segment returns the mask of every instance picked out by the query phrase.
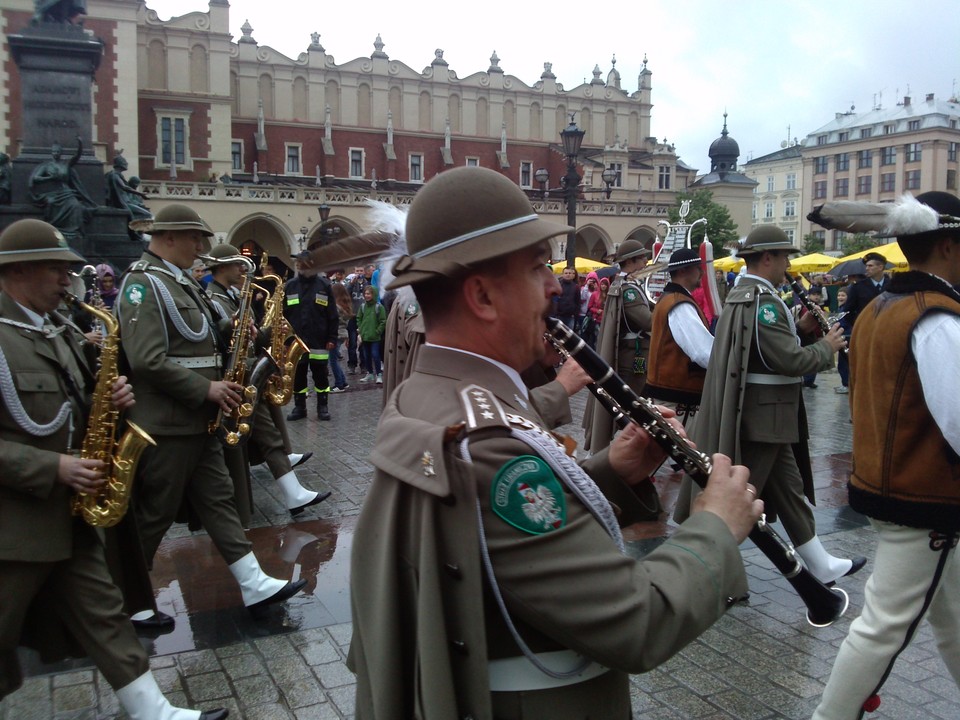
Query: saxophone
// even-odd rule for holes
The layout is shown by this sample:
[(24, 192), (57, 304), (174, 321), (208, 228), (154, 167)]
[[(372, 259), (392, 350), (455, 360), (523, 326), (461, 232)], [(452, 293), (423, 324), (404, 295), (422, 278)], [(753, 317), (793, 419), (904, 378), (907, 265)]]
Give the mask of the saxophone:
[(269, 378), (265, 391), (268, 402), (276, 406), (282, 406), (288, 403), (292, 396), (295, 370), (300, 359), (308, 349), (305, 343), (293, 333), (292, 328), (283, 313), (285, 293), (283, 280), (278, 275), (268, 274), (256, 279), (274, 281), (275, 289), (266, 302), (263, 326), (271, 329), (271, 339), (268, 352), (280, 370)]
[(217, 435), (223, 445), (227, 447), (235, 447), (246, 442), (252, 429), (252, 418), (265, 381), (278, 370), (276, 364), (268, 354), (262, 353), (248, 373), (247, 362), (252, 341), (249, 330), (253, 320), (252, 303), (252, 293), (254, 286), (252, 279), (254, 267), (252, 262), (244, 258), (248, 268), (240, 294), (239, 307), (234, 323), (234, 329), (228, 351), (224, 380), (235, 382), (243, 386), (242, 401), (237, 407), (228, 412), (220, 409), (216, 418), (209, 426), (209, 432)]
[(115, 441), (119, 413), (111, 402), (112, 388), (118, 376), (117, 365), (119, 345), (119, 323), (108, 311), (87, 304), (68, 293), (65, 300), (97, 318), (104, 330), (100, 362), (87, 429), (81, 449), (81, 458), (102, 460), (110, 469), (106, 484), (95, 493), (79, 493), (72, 499), (72, 514), (81, 516), (85, 522), (94, 527), (111, 527), (120, 522), (128, 508), (137, 464), (142, 453), (148, 445), (157, 445), (153, 438), (133, 422), (127, 421), (128, 428), (119, 441)]

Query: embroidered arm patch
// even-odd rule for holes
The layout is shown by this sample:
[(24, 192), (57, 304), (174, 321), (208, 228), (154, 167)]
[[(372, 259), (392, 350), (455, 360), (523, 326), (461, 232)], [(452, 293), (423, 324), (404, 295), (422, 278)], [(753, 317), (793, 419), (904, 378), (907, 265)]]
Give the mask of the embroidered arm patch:
[(124, 294), (127, 301), (132, 305), (136, 306), (142, 304), (146, 292), (145, 285), (138, 283), (130, 283), (125, 287)]
[(638, 296), (638, 292), (633, 289), (628, 289), (624, 291), (623, 296), (625, 301), (633, 302), (633, 301), (637, 300)]
[(760, 305), (758, 309), (758, 318), (761, 323), (770, 326), (777, 325), (777, 312), (775, 304), (772, 302), (765, 302)]
[(545, 534), (561, 528), (566, 524), (567, 514), (564, 492), (553, 472), (542, 458), (531, 455), (523, 455), (509, 461), (498, 470), (491, 487), (491, 507), (498, 516), (510, 525), (526, 533), (534, 535)]

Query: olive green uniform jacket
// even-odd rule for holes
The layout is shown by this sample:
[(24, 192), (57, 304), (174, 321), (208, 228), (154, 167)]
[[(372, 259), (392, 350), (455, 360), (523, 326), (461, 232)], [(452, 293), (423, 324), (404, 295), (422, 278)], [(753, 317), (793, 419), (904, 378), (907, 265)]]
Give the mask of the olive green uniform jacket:
[[(800, 376), (830, 368), (834, 353), (825, 339), (801, 348), (789, 312), (769, 285), (755, 276), (745, 275), (737, 286), (730, 291), (717, 325), (714, 345), (706, 375), (700, 409), (693, 422), (690, 434), (698, 449), (708, 454), (723, 453), (737, 463), (751, 464), (742, 451), (743, 440), (766, 444), (771, 451), (786, 444), (794, 446), (794, 457), (802, 472), (804, 494), (813, 504), (814, 496), (806, 443), (806, 420), (802, 402)], [(682, 484), (674, 517), (680, 522), (688, 516), (690, 503), (698, 490), (687, 476)], [(772, 385), (747, 382), (747, 374), (780, 375), (797, 379), (796, 383)], [(766, 479), (752, 475), (751, 479), (761, 490)], [(767, 503), (767, 514), (773, 518), (780, 509)]]
[[(357, 675), (357, 720), (432, 720), (549, 717), (555, 720), (590, 717), (627, 718), (631, 712), (627, 673), (648, 670), (667, 659), (712, 624), (747, 587), (736, 542), (720, 519), (711, 513), (698, 513), (665, 544), (640, 563), (622, 553), (592, 514), (565, 487), (566, 521), (559, 529), (535, 536), (518, 530), (491, 511), (490, 497), (495, 475), (509, 460), (534, 453), (530, 446), (510, 436), (510, 423), (529, 421), (542, 428), (541, 418), (502, 371), (483, 359), (427, 345), (420, 350), (415, 373), (392, 395), (380, 420), (377, 442), (371, 456), (376, 472), (356, 528), (351, 568), (351, 599), (354, 633), (348, 664)], [(570, 648), (612, 669), (593, 681), (556, 690), (527, 693), (490, 693), (487, 660), (521, 655), (494, 601), (482, 566), (478, 522), (478, 503), (489, 554), (506, 606), (523, 638), (535, 653)], [(620, 523), (631, 523), (637, 501), (630, 488), (616, 477), (602, 452), (584, 466), (620, 513)], [(467, 401), (477, 393), (487, 401)]]

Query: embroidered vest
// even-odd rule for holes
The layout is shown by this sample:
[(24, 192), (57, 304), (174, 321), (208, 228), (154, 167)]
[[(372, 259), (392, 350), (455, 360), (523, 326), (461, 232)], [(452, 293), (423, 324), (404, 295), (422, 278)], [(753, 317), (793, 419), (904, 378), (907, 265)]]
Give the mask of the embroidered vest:
[(648, 374), (645, 395), (664, 401), (699, 404), (703, 388), (706, 370), (690, 360), (677, 343), (670, 329), (668, 317), (672, 309), (681, 303), (691, 303), (696, 309), (703, 326), (708, 327), (704, 314), (694, 300), (683, 292), (676, 291), (663, 294), (653, 312), (652, 338), (648, 364)]
[(850, 356), (854, 460), (849, 489), (851, 507), (873, 518), (913, 527), (943, 531), (960, 528), (960, 460), (946, 441), (927, 408), (910, 344), (911, 334), (919, 320), (929, 312), (944, 311), (960, 316), (960, 303), (938, 292), (888, 293), (877, 298), (860, 316), (855, 324)]

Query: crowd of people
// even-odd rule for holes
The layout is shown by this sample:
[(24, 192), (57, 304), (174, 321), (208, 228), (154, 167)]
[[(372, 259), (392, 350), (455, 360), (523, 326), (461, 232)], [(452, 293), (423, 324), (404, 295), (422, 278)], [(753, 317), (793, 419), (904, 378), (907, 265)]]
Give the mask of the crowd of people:
[[(723, 291), (722, 309), (704, 311), (704, 266), (695, 250), (675, 250), (665, 264), (669, 279), (655, 304), (642, 283), (652, 251), (636, 239), (618, 246), (613, 274), (580, 278), (571, 266), (557, 279), (549, 263), (549, 240), (570, 230), (537, 217), (524, 193), (502, 174), (474, 167), (445, 171), (418, 191), (405, 222), (405, 252), (385, 266), (365, 262), (350, 273), (320, 266), (312, 247), (292, 258), (292, 277), (276, 271), (286, 258), (261, 267), (228, 244), (211, 247), (209, 226), (189, 207), (170, 204), (155, 215), (143, 256), (121, 275), (106, 265), (95, 266), (88, 298), (96, 328), (62, 305), (78, 256), (54, 227), (39, 220), (19, 220), (0, 234), (0, 456), (6, 467), (0, 486), (0, 697), (19, 687), (18, 645), (42, 646), (47, 656), (84, 653), (100, 668), (129, 716), (138, 720), (219, 720), (228, 711), (175, 708), (158, 688), (136, 633), (166, 631), (175, 621), (157, 609), (147, 571), (167, 530), (186, 507), (192, 526), (206, 529), (254, 616), (302, 591), (305, 582), (272, 577), (263, 570), (248, 539), (251, 464), (266, 462), (292, 517), (331, 496), (301, 483), (295, 469), (310, 457), (291, 448), (285, 424), (305, 419), (311, 392), (320, 422), (331, 420), (330, 396), (356, 383), (385, 384), (384, 408), (371, 458), (375, 474), (355, 529), (350, 582), (354, 632), (347, 665), (357, 674), (357, 718), (629, 718), (629, 673), (652, 669), (682, 649), (749, 592), (739, 546), (764, 513), (779, 520), (813, 581), (830, 587), (863, 568), (867, 558), (833, 556), (817, 536), (802, 390), (839, 357), (846, 362), (854, 442), (850, 505), (870, 518), (880, 539), (863, 609), (844, 641), (815, 718), (856, 718), (869, 707), (921, 618), (929, 618), (948, 669), (960, 684), (957, 488), (960, 423), (953, 401), (960, 313), (960, 200), (943, 192), (920, 195), (926, 225), (891, 226), (913, 270), (887, 280), (884, 257), (867, 258), (867, 279), (846, 288), (841, 324), (825, 322), (816, 286), (789, 306), (781, 290), (795, 248), (784, 232), (769, 224), (751, 232), (737, 250), (747, 269)], [(550, 431), (571, 419), (569, 397), (598, 378), (545, 340), (549, 314), (579, 333), (621, 379), (624, 396), (651, 399), (679, 442), (688, 436), (712, 461), (703, 487), (684, 477), (671, 540), (639, 560), (625, 553), (620, 526), (663, 516), (654, 472), (678, 447), (665, 447), (633, 421), (616, 422), (608, 403), (591, 398), (584, 417), (587, 454), (576, 460), (568, 443)], [(92, 431), (90, 407), (114, 408), (143, 434), (129, 508), (106, 533), (70, 516), (74, 498), (116, 491), (107, 458), (121, 447)], [(143, 567), (120, 578), (106, 559), (104, 542), (143, 559)]]

